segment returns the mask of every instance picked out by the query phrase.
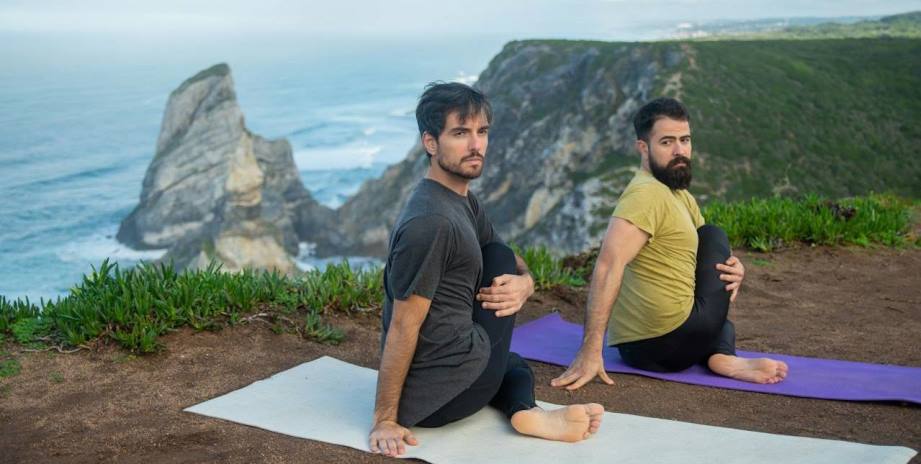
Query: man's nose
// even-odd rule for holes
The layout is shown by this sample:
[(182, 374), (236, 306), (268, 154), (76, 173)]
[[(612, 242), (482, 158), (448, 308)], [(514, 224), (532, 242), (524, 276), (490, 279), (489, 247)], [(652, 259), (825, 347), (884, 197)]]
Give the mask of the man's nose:
[(478, 134), (474, 134), (470, 138), (468, 142), (468, 147), (469, 151), (478, 153), (482, 154), (483, 149), (485, 145), (485, 136)]

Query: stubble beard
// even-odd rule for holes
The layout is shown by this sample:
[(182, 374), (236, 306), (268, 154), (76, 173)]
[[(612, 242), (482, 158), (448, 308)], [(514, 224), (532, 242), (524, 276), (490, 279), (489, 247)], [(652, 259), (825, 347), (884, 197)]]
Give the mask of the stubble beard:
[[(454, 164), (447, 163), (442, 156), (438, 156), (436, 160), (441, 169), (462, 179), (471, 180), (475, 179), (481, 176), (485, 161), (484, 157), (479, 153), (472, 153), (462, 158), (458, 163)], [(472, 158), (479, 158), (481, 161), (478, 167), (464, 169), (463, 163)]]

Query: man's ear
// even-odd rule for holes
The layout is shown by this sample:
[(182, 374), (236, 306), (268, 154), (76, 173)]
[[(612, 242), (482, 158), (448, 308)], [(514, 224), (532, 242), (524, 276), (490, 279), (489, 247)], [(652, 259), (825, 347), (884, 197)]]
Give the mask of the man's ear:
[(433, 155), (437, 152), (437, 148), (438, 144), (437, 140), (434, 136), (427, 132), (423, 132), (422, 139), (423, 146), (428, 154)]
[(635, 143), (635, 146), (637, 150), (641, 155), (642, 156), (649, 156), (649, 149), (648, 145), (645, 141), (641, 139), (637, 139)]

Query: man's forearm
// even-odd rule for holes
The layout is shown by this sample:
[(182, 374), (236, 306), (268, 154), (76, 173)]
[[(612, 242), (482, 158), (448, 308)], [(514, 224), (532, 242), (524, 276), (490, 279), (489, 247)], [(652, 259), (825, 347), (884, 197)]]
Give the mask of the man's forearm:
[(600, 352), (604, 345), (604, 335), (609, 319), (613, 304), (619, 292), (623, 277), (624, 268), (620, 266), (603, 265), (599, 263), (595, 268), (593, 273), (585, 316), (585, 322), (582, 349), (586, 349)]
[(375, 408), (374, 413), (374, 424), (384, 421), (396, 421), (397, 417), (400, 397), (407, 374), (412, 361), (418, 339), (418, 330), (407, 330), (392, 324), (385, 343), (378, 378)]

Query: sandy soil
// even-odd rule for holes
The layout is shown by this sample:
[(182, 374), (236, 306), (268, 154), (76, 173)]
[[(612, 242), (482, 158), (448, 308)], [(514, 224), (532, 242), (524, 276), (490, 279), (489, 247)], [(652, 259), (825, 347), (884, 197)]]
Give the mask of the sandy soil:
[[(378, 462), (386, 459), (337, 446), (300, 439), (182, 412), (183, 408), (239, 388), (275, 373), (326, 354), (374, 369), (378, 363), (378, 320), (374, 316), (331, 319), (348, 333), (344, 344), (329, 347), (289, 334), (275, 335), (266, 324), (256, 322), (215, 333), (184, 330), (165, 336), (163, 353), (136, 358), (119, 349), (107, 348), (67, 355), (16, 352), (23, 369), (19, 375), (0, 381), (0, 461), (5, 463), (62, 462), (234, 462)], [(748, 267), (748, 278), (732, 313), (738, 331), (738, 348), (921, 367), (921, 250), (799, 248), (773, 254), (739, 253)], [(549, 387), (549, 380), (563, 371), (561, 367), (532, 363), (538, 383), (537, 399), (558, 403), (598, 401), (611, 411), (750, 430), (910, 447), (921, 451), (921, 407), (904, 404), (821, 401), (692, 386), (627, 375), (614, 375), (615, 387), (594, 382), (572, 394)], [(586, 296), (585, 289), (563, 289), (536, 294), (521, 313), (521, 323), (556, 310), (569, 320), (580, 322)]]

